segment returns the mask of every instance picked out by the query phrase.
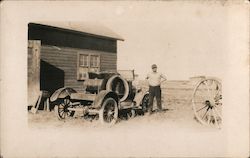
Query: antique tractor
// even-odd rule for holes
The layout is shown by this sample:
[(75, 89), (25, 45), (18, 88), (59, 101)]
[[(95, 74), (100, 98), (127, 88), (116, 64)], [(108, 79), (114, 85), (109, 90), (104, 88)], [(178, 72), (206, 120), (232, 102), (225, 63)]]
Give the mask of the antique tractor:
[(125, 70), (118, 73), (109, 72), (93, 73), (88, 73), (89, 77), (83, 83), (84, 87), (82, 92), (78, 92), (72, 88), (68, 87), (61, 88), (55, 91), (50, 98), (51, 102), (55, 105), (54, 110), (56, 114), (59, 119), (64, 119), (68, 117), (73, 117), (75, 113), (79, 113), (83, 116), (97, 117), (103, 124), (113, 125), (117, 120), (121, 111), (126, 112), (127, 116), (133, 117), (138, 109), (143, 112), (147, 109), (148, 96), (148, 92), (144, 92), (140, 89), (137, 89), (131, 84), (134, 79), (134, 71)]

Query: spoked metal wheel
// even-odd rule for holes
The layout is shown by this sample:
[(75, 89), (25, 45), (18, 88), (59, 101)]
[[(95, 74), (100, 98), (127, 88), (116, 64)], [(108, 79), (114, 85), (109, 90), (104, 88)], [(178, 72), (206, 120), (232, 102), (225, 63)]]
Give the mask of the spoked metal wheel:
[(60, 119), (64, 119), (68, 117), (73, 117), (74, 113), (74, 111), (67, 110), (69, 109), (67, 108), (71, 106), (71, 102), (70, 99), (66, 98), (62, 100), (61, 100), (58, 106), (57, 104), (54, 108), (55, 113), (59, 120)]
[(107, 98), (103, 103), (99, 113), (99, 118), (101, 122), (102, 123), (108, 125), (112, 125), (116, 123), (118, 116), (118, 109), (117, 102), (112, 98)]
[(206, 125), (214, 127), (219, 128), (221, 127), (222, 119), (222, 101), (221, 103), (222, 97), (222, 93), (220, 80), (219, 82), (218, 79), (210, 78), (206, 78), (208, 79), (203, 79), (199, 81), (194, 90), (192, 98), (192, 105), (195, 116), (198, 121), (203, 124)]

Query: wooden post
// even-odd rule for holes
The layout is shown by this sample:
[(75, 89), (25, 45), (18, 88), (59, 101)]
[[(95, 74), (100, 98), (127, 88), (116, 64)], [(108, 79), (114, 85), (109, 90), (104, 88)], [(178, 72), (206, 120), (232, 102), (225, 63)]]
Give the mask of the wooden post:
[(35, 106), (38, 96), (39, 98), (40, 92), (40, 55), (41, 45), (41, 41), (35, 40), (29, 40), (28, 43), (28, 106)]
[(49, 98), (46, 98), (44, 101), (43, 106), (44, 104), (44, 109), (42, 110), (49, 112), (50, 111), (49, 106)]
[(36, 102), (31, 109), (31, 112), (35, 114), (36, 113), (37, 113), (39, 106), (41, 102), (42, 96), (42, 92), (43, 91), (39, 92), (38, 98)]
[(46, 100), (47, 104), (46, 102), (47, 107), (48, 108), (46, 108), (48, 112), (50, 111), (49, 98), (47, 98)]
[(47, 111), (47, 100), (46, 98), (43, 102), (43, 110), (46, 111)]

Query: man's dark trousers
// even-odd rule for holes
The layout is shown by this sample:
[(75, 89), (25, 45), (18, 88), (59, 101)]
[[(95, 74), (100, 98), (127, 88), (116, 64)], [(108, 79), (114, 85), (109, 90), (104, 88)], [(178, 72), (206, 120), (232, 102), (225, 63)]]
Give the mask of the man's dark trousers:
[(157, 101), (157, 106), (160, 111), (162, 110), (161, 101), (161, 90), (160, 86), (149, 86), (149, 112), (151, 113), (153, 110), (153, 101), (155, 96)]

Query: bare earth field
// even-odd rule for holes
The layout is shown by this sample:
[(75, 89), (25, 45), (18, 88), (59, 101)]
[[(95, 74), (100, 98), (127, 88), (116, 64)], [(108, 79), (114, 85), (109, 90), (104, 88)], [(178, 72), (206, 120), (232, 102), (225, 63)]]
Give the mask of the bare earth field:
[[(185, 105), (185, 103), (180, 101), (171, 102), (167, 103), (167, 105), (163, 105), (167, 110), (161, 113), (156, 112), (151, 115), (139, 115), (134, 118), (128, 119), (129, 120), (124, 119), (120, 119), (112, 128), (129, 128), (129, 126), (147, 125), (154, 124), (164, 124), (164, 126), (176, 127), (180, 126), (180, 128), (195, 129), (202, 129), (206, 128), (194, 119), (194, 116), (191, 105)], [(85, 129), (86, 128), (101, 128), (102, 124), (97, 120), (88, 120), (80, 117), (74, 118), (69, 118), (65, 120), (58, 120), (57, 116), (55, 115), (54, 111), (48, 112), (39, 110), (37, 114), (28, 113), (28, 120), (30, 127), (39, 128), (46, 128), (55, 127), (60, 128), (73, 127), (77, 127)]]
[(63, 121), (58, 120), (53, 111), (49, 112), (39, 110), (37, 114), (28, 113), (28, 126), (34, 131), (44, 132), (51, 142), (52, 144), (47, 147), (43, 146), (44, 150), (40, 151), (41, 155), (50, 153), (50, 156), (61, 156), (65, 157), (72, 156), (96, 156), (100, 157), (135, 156), (145, 157), (152, 156), (162, 157), (171, 156), (223, 156), (226, 151), (222, 145), (224, 139), (221, 130), (204, 126), (194, 119), (194, 116), (190, 102), (191, 92), (190, 90), (180, 90), (182, 91), (168, 89), (163, 91), (163, 107), (168, 110), (162, 113), (155, 113), (151, 115), (137, 116), (134, 118), (127, 120), (119, 120), (114, 126), (110, 127), (103, 126), (98, 120), (91, 121), (80, 118), (74, 118)]

